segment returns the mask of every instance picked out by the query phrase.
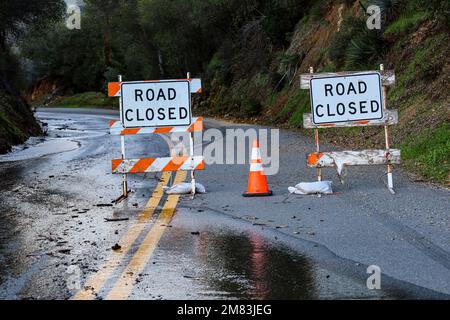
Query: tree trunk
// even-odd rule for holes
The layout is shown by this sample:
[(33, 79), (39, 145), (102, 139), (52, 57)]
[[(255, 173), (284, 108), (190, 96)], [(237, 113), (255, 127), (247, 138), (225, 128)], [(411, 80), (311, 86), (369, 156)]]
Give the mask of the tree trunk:
[(106, 67), (111, 67), (111, 33), (110, 29), (109, 18), (106, 18), (106, 25), (104, 37), (104, 63)]
[(160, 71), (161, 78), (165, 78), (165, 76), (164, 61), (163, 56), (161, 51), (158, 47), (157, 49), (158, 59), (158, 63)]

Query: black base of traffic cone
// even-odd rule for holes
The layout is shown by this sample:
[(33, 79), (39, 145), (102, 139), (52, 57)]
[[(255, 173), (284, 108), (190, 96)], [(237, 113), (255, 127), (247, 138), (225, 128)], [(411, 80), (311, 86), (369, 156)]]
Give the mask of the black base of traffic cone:
[(270, 191), (266, 193), (248, 193), (246, 192), (241, 195), (244, 197), (261, 197), (272, 196), (274, 192)]

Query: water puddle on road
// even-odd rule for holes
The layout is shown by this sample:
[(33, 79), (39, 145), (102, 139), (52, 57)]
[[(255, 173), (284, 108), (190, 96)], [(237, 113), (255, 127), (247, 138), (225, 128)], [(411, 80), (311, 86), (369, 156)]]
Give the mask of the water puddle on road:
[[(44, 131), (47, 131), (48, 136), (44, 137), (32, 137), (23, 144), (13, 147), (12, 151), (7, 154), (0, 156), (0, 163), (7, 162), (21, 161), (75, 150), (80, 147), (80, 140), (102, 136), (107, 134), (106, 128), (97, 129), (94, 125), (90, 125), (97, 130), (77, 129), (80, 123), (86, 125), (90, 124), (89, 119), (74, 120), (69, 118), (67, 120), (64, 115), (55, 118), (53, 114), (37, 113), (38, 119), (42, 122)], [(95, 123), (95, 119), (90, 121)]]
[(286, 299), (368, 299), (391, 298), (382, 292), (367, 289), (365, 281), (357, 281), (322, 268), (306, 257), (284, 246), (272, 244), (269, 240), (257, 232), (240, 228), (235, 228), (223, 223), (215, 217), (214, 223), (205, 223), (205, 217), (190, 217), (192, 221), (188, 221), (189, 214), (183, 216), (178, 213), (172, 227), (167, 230), (146, 270), (140, 277), (131, 298), (136, 299)]
[(14, 147), (14, 148), (10, 153), (0, 156), (0, 162), (8, 162), (21, 161), (36, 158), (42, 157), (48, 155), (71, 151), (79, 148), (80, 144), (78, 142), (67, 139), (37, 138), (31, 138), (23, 145)]

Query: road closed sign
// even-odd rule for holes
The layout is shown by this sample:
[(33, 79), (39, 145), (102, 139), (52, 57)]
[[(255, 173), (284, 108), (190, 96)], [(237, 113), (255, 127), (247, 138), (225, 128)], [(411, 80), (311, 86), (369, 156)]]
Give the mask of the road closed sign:
[(170, 80), (172, 81), (142, 82), (127, 82), (121, 83), (121, 116), (124, 128), (156, 127), (179, 126), (187, 126), (191, 124), (191, 107), (190, 84), (189, 80)]
[(370, 120), (383, 119), (383, 104), (381, 78), (379, 73), (375, 72), (374, 73), (360, 74), (314, 78), (310, 79), (310, 84), (313, 124), (321, 124)]

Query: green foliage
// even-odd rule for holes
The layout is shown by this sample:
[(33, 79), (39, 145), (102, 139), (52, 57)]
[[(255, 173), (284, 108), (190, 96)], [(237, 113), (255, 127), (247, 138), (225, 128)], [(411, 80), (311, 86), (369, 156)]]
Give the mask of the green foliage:
[(294, 96), (289, 99), (286, 105), (289, 109), (294, 111), (288, 121), (289, 125), (294, 125), (300, 127), (303, 121), (303, 113), (310, 111), (309, 92), (306, 90), (299, 90)]
[(330, 64), (325, 65), (321, 71), (322, 72), (336, 72), (337, 70), (337, 69), (335, 64), (331, 62), (332, 63), (328, 63)]
[(407, 167), (422, 174), (424, 177), (441, 182), (449, 181), (450, 177), (450, 123), (444, 123), (437, 128), (428, 130), (420, 135), (408, 137), (402, 146), (402, 157)]
[(280, 65), (286, 70), (288, 68), (297, 64), (299, 59), (299, 55), (297, 54), (291, 54), (283, 52), (279, 56)]
[(409, 60), (405, 70), (399, 77), (399, 83), (404, 86), (409, 85), (411, 82), (419, 80), (426, 81), (434, 79), (440, 67), (437, 63), (437, 59), (440, 51), (438, 50), (439, 46), (444, 45), (450, 40), (448, 34), (442, 34), (426, 39), (415, 53), (413, 57)]
[(387, 50), (386, 44), (379, 33), (372, 30), (363, 29), (352, 38), (345, 52), (345, 70), (360, 69), (364, 69), (373, 64), (385, 54)]
[(327, 7), (331, 2), (330, 0), (316, 0), (318, 1), (314, 1), (309, 11), (309, 17), (314, 21), (316, 21), (323, 22)]
[[(13, 144), (17, 144), (21, 143), (26, 140), (26, 136), (7, 115), (1, 108), (0, 110), (0, 143), (2, 139), (3, 140), (7, 141)], [(0, 144), (0, 148), (3, 147)]]
[(20, 44), (22, 56), (34, 62), (35, 78), (56, 77), (63, 78), (66, 86), (77, 92), (105, 90), (106, 81), (116, 80), (118, 74), (123, 74), (125, 79), (134, 80), (158, 77), (157, 69), (153, 68), (155, 64), (156, 54), (152, 46), (142, 42), (144, 35), (136, 19), (137, 13), (137, 0), (124, 1), (102, 0), (88, 0), (84, 9), (81, 30), (68, 30), (62, 21), (45, 29), (30, 29), (27, 36)]
[(4, 77), (0, 73), (0, 153), (8, 151), (12, 145), (22, 143), (31, 135), (37, 135), (41, 133), (39, 126), (36, 124), (28, 107), (20, 97), (19, 94)]
[[(177, 78), (185, 77), (188, 71), (197, 76), (206, 73), (210, 79), (215, 78), (217, 82), (229, 85), (233, 66), (245, 73), (251, 71), (242, 69), (242, 63), (248, 60), (248, 67), (256, 69), (267, 62), (268, 56), (265, 51), (262, 55), (250, 55), (240, 58), (236, 55), (242, 45), (253, 39), (251, 25), (258, 25), (262, 31), (261, 39), (269, 39), (269, 43), (260, 43), (259, 46), (269, 52), (269, 46), (287, 45), (286, 34), (291, 31), (299, 19), (303, 16), (306, 0), (115, 0), (85, 0), (81, 30), (69, 30), (64, 27), (64, 20), (46, 29), (30, 28), (27, 37), (20, 44), (22, 57), (31, 60), (35, 66), (33, 78), (38, 79), (46, 77), (62, 77), (66, 86), (76, 92), (105, 90), (105, 83), (115, 78), (119, 73), (123, 75), (125, 80)], [(259, 48), (252, 53), (258, 53)], [(209, 85), (205, 82), (205, 89)]]
[(92, 88), (96, 89), (100, 89), (102, 81), (102, 76), (104, 72), (103, 66), (99, 58), (101, 45), (100, 41), (94, 35), (96, 31), (86, 27), (81, 30), (68, 30), (62, 23), (51, 27), (44, 32), (32, 29), (27, 36), (20, 44), (23, 56), (33, 61), (35, 66), (36, 78), (53, 77), (53, 76), (62, 77), (70, 88), (74, 88), (75, 91), (86, 91)]
[(297, 0), (271, 0), (267, 1), (262, 1), (263, 5), (260, 11), (264, 14), (263, 25), (263, 29), (274, 44), (280, 45), (282, 44), (286, 44), (289, 37), (289, 33), (298, 21), (304, 14), (305, 6), (305, 1)]
[(240, 109), (239, 111), (241, 116), (245, 118), (256, 116), (261, 112), (262, 108), (261, 104), (255, 99), (245, 97), (241, 99), (240, 100)]
[(43, 1), (27, 0), (20, 1), (12, 0), (2, 0), (0, 3), (0, 75), (3, 75), (14, 87), (23, 89), (26, 85), (26, 79), (22, 71), (22, 67), (16, 53), (18, 49), (13, 45), (23, 34), (28, 28), (41, 29), (48, 23), (62, 16), (64, 5), (63, 0), (41, 0)]
[(364, 16), (354, 16), (348, 15), (343, 18), (340, 30), (333, 38), (328, 52), (328, 56), (337, 69), (353, 70), (364, 69), (375, 64), (383, 57), (387, 50), (387, 45), (382, 36), (381, 32), (377, 30), (369, 30), (366, 26), (366, 20)]
[(430, 16), (430, 12), (423, 11), (421, 12), (416, 12), (411, 15), (400, 16), (400, 17), (388, 26), (385, 30), (385, 34), (391, 34), (398, 35), (403, 33), (407, 33), (414, 32), (418, 26)]
[(388, 93), (388, 97), (389, 101), (394, 101), (394, 102), (404, 97), (406, 92), (405, 87), (401, 85), (396, 85), (389, 89)]
[(295, 126), (301, 126), (303, 119), (303, 113), (307, 112), (310, 108), (309, 97), (309, 92), (306, 90), (302, 90), (298, 89), (295, 93), (291, 95), (281, 111), (276, 118), (281, 119), (288, 117), (288, 124)]
[(7, 50), (4, 52), (0, 51), (0, 75), (7, 76), (8, 81), (12, 84), (13, 87), (21, 89), (26, 87), (27, 83), (27, 79), (25, 77), (18, 57), (9, 50)]
[(352, 15), (348, 15), (343, 18), (341, 25), (340, 31), (336, 33), (336, 34), (332, 40), (328, 51), (328, 55), (331, 61), (338, 67), (342, 67), (345, 62), (345, 54), (351, 40), (356, 37), (359, 32), (365, 28), (365, 20), (361, 17), (356, 17)]
[(209, 63), (207, 69), (207, 73), (209, 78), (214, 80), (218, 83), (227, 85), (228, 84), (229, 68), (227, 61), (222, 58), (221, 57), (220, 53), (216, 53), (212, 58)]
[(0, 3), (0, 48), (5, 50), (6, 46), (7, 38), (20, 36), (26, 29), (25, 27), (32, 25), (36, 28), (46, 24), (48, 22), (62, 17), (64, 6), (64, 0), (19, 0), (2, 0)]
[(107, 82), (113, 82), (118, 81), (120, 73), (121, 72), (117, 69), (112, 67), (108, 67), (104, 74), (104, 77)]
[(59, 101), (54, 103), (53, 106), (64, 107), (108, 107), (117, 106), (118, 102), (116, 98), (110, 98), (105, 95), (101, 93), (95, 92), (87, 92), (83, 93), (77, 94), (63, 99)]
[(443, 16), (444, 17), (448, 20), (448, 14), (450, 11), (450, 2), (447, 0), (429, 0), (425, 1), (419, 0), (409, 0), (407, 3), (408, 9), (411, 11), (415, 10), (418, 11), (429, 11)]
[(385, 22), (387, 21), (391, 21), (397, 14), (399, 9), (400, 1), (401, 0), (371, 0), (366, 3), (376, 5), (380, 7), (382, 16)]

